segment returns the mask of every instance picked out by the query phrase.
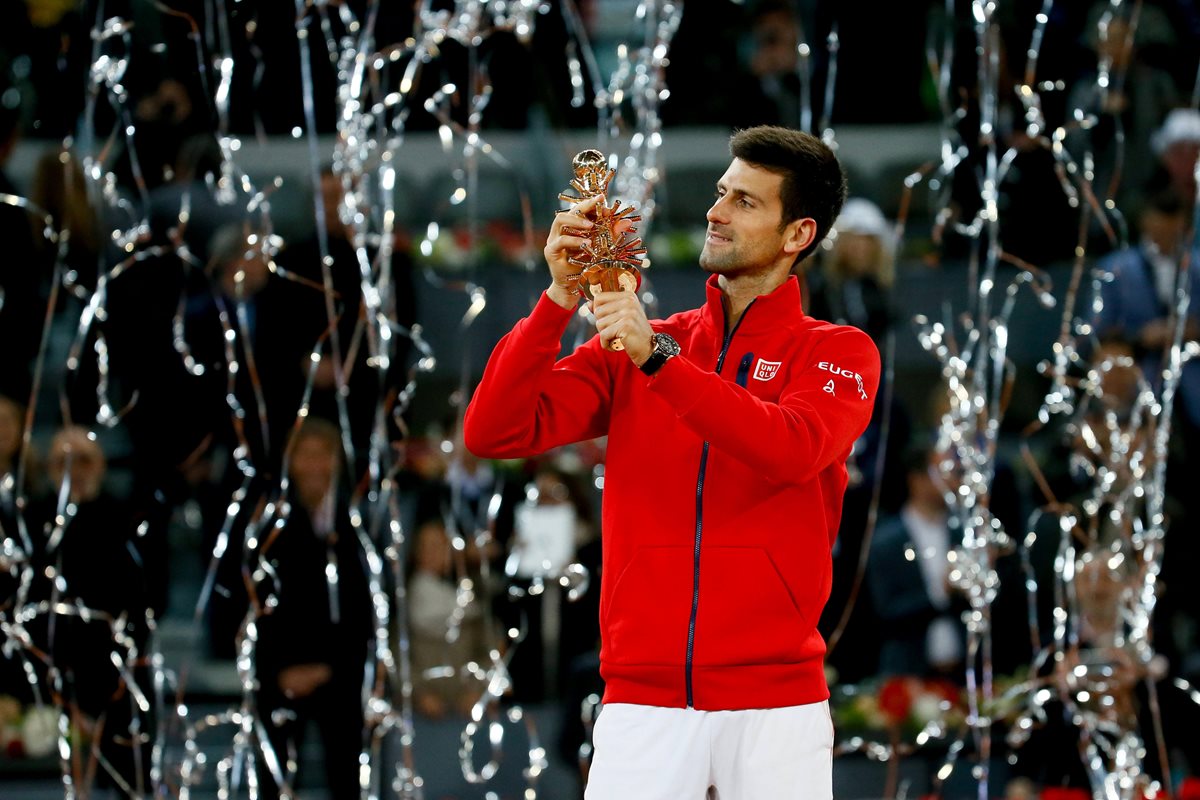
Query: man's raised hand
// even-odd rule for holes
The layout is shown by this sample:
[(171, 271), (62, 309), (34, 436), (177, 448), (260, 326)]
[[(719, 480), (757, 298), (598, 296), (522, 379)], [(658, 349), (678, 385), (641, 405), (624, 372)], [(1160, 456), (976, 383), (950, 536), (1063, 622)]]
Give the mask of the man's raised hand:
[(569, 258), (582, 250), (584, 244), (590, 241), (590, 231), (595, 225), (588, 217), (599, 203), (604, 199), (602, 195), (597, 195), (580, 202), (563, 211), (556, 214), (544, 249), (544, 254), (553, 282), (546, 292), (551, 299), (564, 308), (573, 308), (577, 305), (580, 293), (574, 283), (579, 271), (576, 266), (570, 263)]

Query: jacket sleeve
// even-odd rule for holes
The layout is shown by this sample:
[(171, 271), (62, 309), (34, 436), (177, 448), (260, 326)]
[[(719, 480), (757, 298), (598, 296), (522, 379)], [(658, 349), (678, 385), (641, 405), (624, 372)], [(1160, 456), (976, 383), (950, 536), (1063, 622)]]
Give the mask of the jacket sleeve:
[(574, 312), (563, 309), (543, 294), (530, 316), (519, 321), (496, 346), (465, 415), (464, 440), (469, 451), (482, 458), (519, 458), (535, 455), (562, 444), (598, 437), (607, 433), (612, 384), (606, 357), (595, 338), (556, 363), (563, 333)]
[(808, 353), (806, 362), (795, 367), (777, 403), (760, 400), (747, 390), (681, 357), (670, 359), (650, 381), (650, 389), (674, 407), (679, 419), (714, 448), (728, 453), (777, 484), (806, 482), (845, 455), (870, 421), (881, 365), (876, 347), (866, 334), (854, 328), (843, 328), (829, 335)]

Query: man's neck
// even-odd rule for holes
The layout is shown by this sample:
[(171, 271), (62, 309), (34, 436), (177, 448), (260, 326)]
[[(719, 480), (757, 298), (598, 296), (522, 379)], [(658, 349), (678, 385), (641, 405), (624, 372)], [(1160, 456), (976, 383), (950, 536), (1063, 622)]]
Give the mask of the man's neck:
[(944, 503), (931, 501), (927, 502), (923, 502), (918, 499), (910, 499), (906, 506), (909, 511), (924, 521), (932, 524), (941, 523), (946, 520), (946, 509)]
[(783, 284), (789, 276), (789, 271), (779, 272), (734, 275), (736, 276), (719, 275), (718, 284), (722, 292), (728, 330), (732, 330), (736, 326), (746, 309), (757, 297), (769, 294)]

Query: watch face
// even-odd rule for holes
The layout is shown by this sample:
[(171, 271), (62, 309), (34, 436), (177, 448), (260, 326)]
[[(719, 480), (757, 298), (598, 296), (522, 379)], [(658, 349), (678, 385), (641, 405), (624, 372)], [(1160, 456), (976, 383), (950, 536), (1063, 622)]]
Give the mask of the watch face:
[(655, 335), (657, 345), (656, 350), (667, 356), (673, 356), (678, 355), (681, 351), (679, 344), (671, 337), (667, 334), (663, 333), (659, 333)]

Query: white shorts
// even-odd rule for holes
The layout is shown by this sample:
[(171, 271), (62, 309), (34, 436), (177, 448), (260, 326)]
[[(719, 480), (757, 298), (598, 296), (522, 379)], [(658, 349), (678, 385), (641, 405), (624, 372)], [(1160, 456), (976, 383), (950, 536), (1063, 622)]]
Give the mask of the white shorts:
[(712, 712), (627, 704), (605, 704), (597, 719), (593, 733), (594, 755), (584, 800), (831, 800), (833, 728), (827, 702), (780, 708)]

